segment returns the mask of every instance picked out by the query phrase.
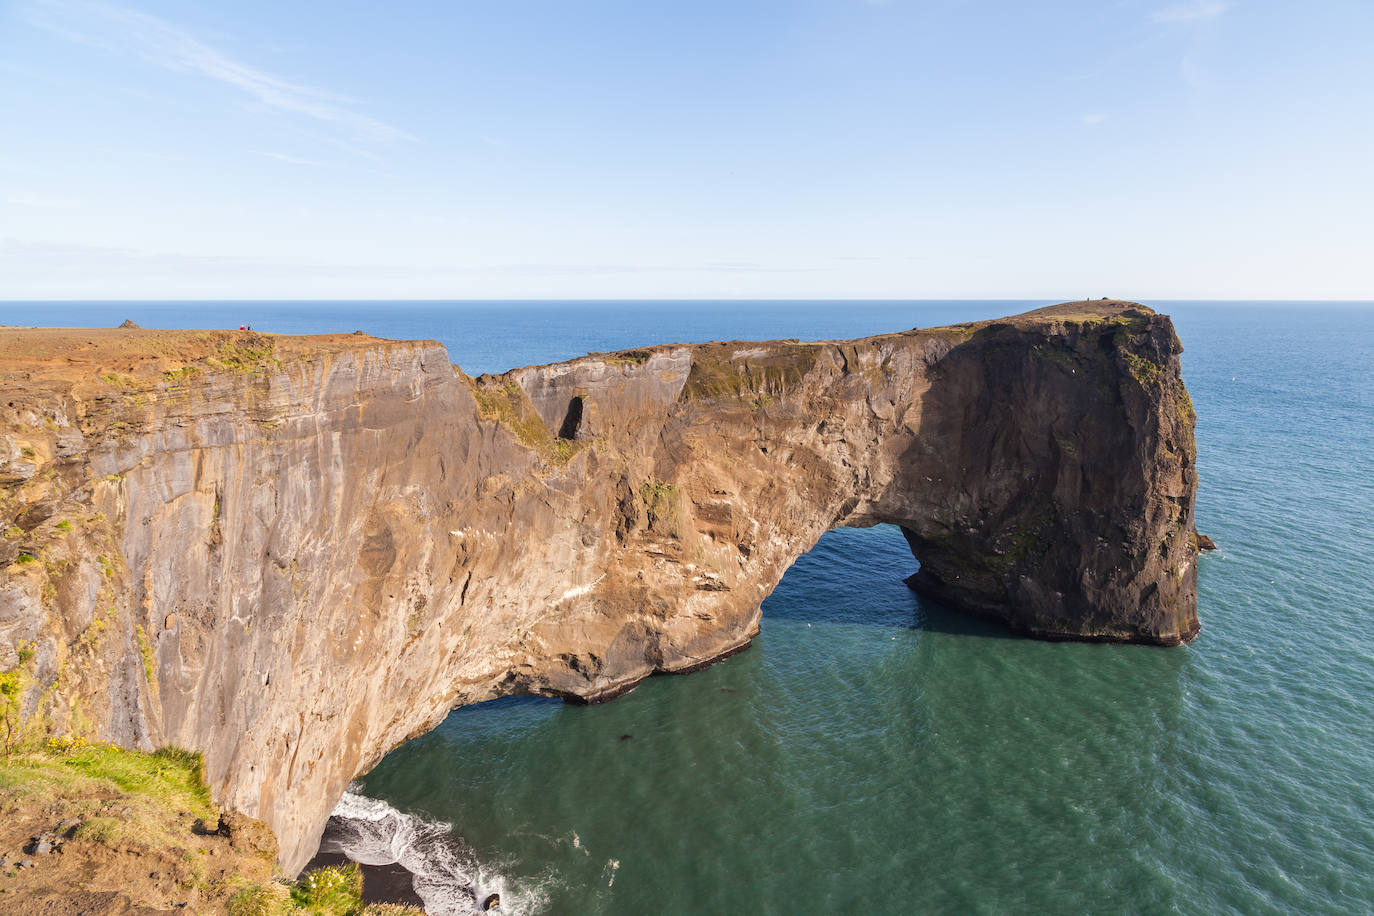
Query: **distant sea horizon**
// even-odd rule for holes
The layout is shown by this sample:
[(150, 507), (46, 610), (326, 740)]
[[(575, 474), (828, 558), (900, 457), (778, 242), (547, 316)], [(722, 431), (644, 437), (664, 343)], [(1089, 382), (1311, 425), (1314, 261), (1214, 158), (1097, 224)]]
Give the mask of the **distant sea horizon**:
[[(895, 528), (836, 529), (800, 558), (765, 602), (762, 632), (751, 649), (697, 675), (651, 679), (616, 702), (587, 708), (516, 697), (455, 710), (439, 728), (396, 749), (356, 782), (339, 810), (343, 822), (392, 825), (354, 840), (353, 855), (402, 861), (433, 914), (472, 912), (469, 887), (502, 893), (502, 912), (608, 914), (723, 912), (991, 912), (1366, 913), (1374, 896), (1374, 301), (1143, 300), (1172, 318), (1184, 345), (1183, 372), (1198, 414), (1198, 527), (1221, 547), (1199, 561), (1200, 636), (1183, 648), (1051, 643), (1019, 638), (915, 596), (900, 582), (916, 565)], [(367, 332), (381, 337), (438, 339), (463, 371), (475, 374), (652, 344), (720, 339), (839, 339), (1004, 316), (1063, 300), (129, 300), (0, 301), (0, 324), (110, 328), (127, 318), (147, 327), (238, 328), (285, 333)]]

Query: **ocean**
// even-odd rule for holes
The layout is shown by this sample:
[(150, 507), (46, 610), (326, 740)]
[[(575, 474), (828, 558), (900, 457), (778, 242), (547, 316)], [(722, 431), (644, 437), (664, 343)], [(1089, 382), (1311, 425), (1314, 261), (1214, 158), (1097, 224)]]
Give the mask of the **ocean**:
[[(1221, 548), (1199, 560), (1200, 637), (1181, 649), (1037, 642), (958, 615), (914, 595), (901, 582), (916, 565), (895, 528), (834, 530), (795, 564), (764, 604), (763, 631), (750, 650), (697, 675), (653, 678), (613, 703), (583, 708), (535, 698), (508, 698), (454, 711), (438, 729), (393, 751), (344, 798), (337, 837), (361, 859), (402, 861), (433, 914), (471, 912), (470, 892), (501, 892), (505, 913), (1369, 913), (1374, 901), (1374, 303), (1146, 302), (1172, 317), (1185, 346), (1184, 375), (1198, 412), (1199, 528)], [(435, 302), (0, 303), (0, 323), (113, 326), (128, 317), (147, 327), (239, 327), (290, 333), (363, 330), (383, 337), (440, 339), (461, 368), (472, 374), (646, 344), (715, 339), (842, 338), (1016, 313), (1048, 302)]]

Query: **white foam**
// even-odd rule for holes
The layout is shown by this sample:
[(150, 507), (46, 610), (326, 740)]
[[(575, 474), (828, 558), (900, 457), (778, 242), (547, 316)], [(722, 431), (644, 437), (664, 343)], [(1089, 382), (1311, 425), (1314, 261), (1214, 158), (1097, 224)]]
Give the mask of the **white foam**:
[(364, 865), (400, 864), (413, 875), (413, 885), (429, 916), (464, 916), (479, 912), (478, 903), (494, 892), (501, 896), (501, 912), (509, 914), (534, 914), (542, 911), (548, 903), (546, 882), (516, 886), (498, 870), (481, 863), (455, 835), (451, 825), (406, 814), (383, 801), (364, 796), (351, 787), (339, 801), (321, 846), (321, 852), (341, 854)]

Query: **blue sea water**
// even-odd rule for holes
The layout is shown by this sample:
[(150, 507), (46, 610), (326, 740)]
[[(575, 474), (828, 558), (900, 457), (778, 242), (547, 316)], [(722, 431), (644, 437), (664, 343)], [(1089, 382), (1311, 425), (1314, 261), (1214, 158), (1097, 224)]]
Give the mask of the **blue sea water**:
[[(358, 784), (359, 793), (462, 840), (464, 879), (503, 893), (506, 913), (1367, 913), (1374, 903), (1374, 304), (1150, 302), (1173, 318), (1186, 347), (1183, 370), (1198, 412), (1199, 528), (1222, 548), (1199, 562), (1201, 636), (1179, 649), (1035, 642), (916, 598), (900, 581), (915, 565), (900, 535), (889, 527), (835, 530), (798, 561), (764, 605), (763, 632), (751, 650), (694, 676), (655, 678), (613, 703), (588, 709), (517, 697), (454, 711), (439, 729), (396, 750)], [(127, 316), (148, 327), (229, 326), (295, 333), (362, 329), (381, 336), (438, 338), (472, 374), (644, 344), (717, 338), (843, 338), (1019, 312), (1047, 302), (661, 303), (251, 303), (0, 303), (0, 323), (112, 326)]]

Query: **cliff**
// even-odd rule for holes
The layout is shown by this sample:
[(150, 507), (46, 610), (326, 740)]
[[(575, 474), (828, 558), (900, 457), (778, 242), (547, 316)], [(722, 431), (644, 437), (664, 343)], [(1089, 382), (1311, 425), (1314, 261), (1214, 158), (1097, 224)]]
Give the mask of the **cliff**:
[(359, 335), (299, 338), (230, 332), (0, 330), (0, 669), (24, 669), (23, 713), (33, 729), (86, 734), (143, 749), (171, 745), (204, 752), (206, 778), (218, 803), (268, 821), (279, 837), (283, 868), (299, 870), (343, 788), (397, 744), (434, 726), (455, 706), (519, 692), (595, 701), (618, 695), (652, 672), (687, 672), (745, 647), (759, 630), (759, 605), (793, 561), (831, 527), (900, 524), (921, 567), (909, 584), (943, 602), (1040, 637), (1178, 644), (1196, 634), (1193, 413), (1179, 373), (1180, 344), (1167, 317), (1125, 302), (1067, 304), (1007, 319), (839, 342), (716, 343), (660, 346), (469, 379), (435, 342), (390, 342)]

